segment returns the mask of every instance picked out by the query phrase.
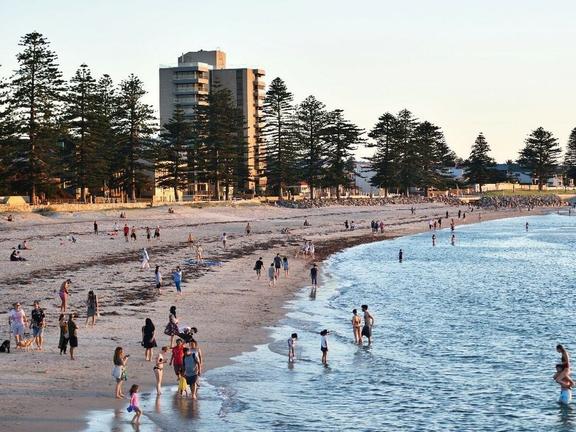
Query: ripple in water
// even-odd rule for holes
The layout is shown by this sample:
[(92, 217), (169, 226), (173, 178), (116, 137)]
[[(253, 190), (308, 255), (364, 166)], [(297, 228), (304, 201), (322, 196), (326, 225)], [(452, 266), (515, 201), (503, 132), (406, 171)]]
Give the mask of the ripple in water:
[[(183, 415), (183, 408), (174, 405), (154, 411), (153, 401), (143, 407), (152, 414), (140, 430), (177, 430), (184, 426), (200, 431), (240, 430), (295, 431), (339, 430), (476, 431), (567, 431), (576, 429), (574, 412), (556, 404), (560, 389), (551, 379), (558, 356), (553, 349), (558, 342), (572, 347), (574, 299), (573, 268), (576, 218), (553, 215), (488, 222), (456, 228), (457, 246), (450, 246), (450, 230), (437, 231), (437, 247), (432, 247), (429, 233), (359, 246), (333, 256), (325, 266), (326, 281), (313, 301), (305, 291), (290, 306), (289, 316), (273, 329), (274, 342), (238, 357), (236, 364), (209, 372), (193, 414)], [(376, 319), (373, 347), (356, 347), (350, 327), (351, 309), (367, 302)], [(318, 332), (323, 328), (331, 329), (328, 369), (321, 366)], [(288, 365), (286, 340), (294, 330), (299, 336), (296, 365)], [(398, 249), (404, 249), (404, 263), (396, 262)], [(530, 232), (524, 230), (525, 221), (530, 220)], [(124, 430), (117, 421), (115, 430)]]

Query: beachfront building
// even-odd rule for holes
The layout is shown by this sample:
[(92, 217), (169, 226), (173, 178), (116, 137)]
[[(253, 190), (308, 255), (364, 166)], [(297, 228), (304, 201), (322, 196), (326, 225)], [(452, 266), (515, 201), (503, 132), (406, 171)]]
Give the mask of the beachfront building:
[[(208, 103), (203, 99), (217, 86), (230, 90), (237, 108), (241, 109), (245, 121), (244, 138), (244, 160), (246, 165), (247, 179), (244, 189), (255, 193), (265, 190), (266, 180), (264, 175), (265, 165), (264, 140), (262, 134), (263, 122), (263, 106), (265, 95), (265, 73), (262, 69), (246, 68), (226, 68), (226, 54), (220, 50), (208, 51), (202, 50), (184, 53), (179, 57), (177, 66), (159, 68), (160, 94), (160, 125), (166, 124), (173, 115), (176, 107), (180, 107), (187, 118), (192, 119), (199, 104)], [(205, 189), (206, 185), (190, 185), (187, 192), (190, 195), (196, 195), (200, 186)], [(210, 190), (214, 185), (207, 185)]]

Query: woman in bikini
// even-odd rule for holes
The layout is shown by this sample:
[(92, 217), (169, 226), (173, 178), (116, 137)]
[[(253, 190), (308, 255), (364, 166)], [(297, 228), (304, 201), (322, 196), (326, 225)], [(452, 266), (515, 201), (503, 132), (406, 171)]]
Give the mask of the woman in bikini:
[(357, 314), (357, 309), (353, 309), (352, 314), (353, 312), (353, 316), (351, 322), (352, 324), (355, 343), (359, 344), (362, 343), (361, 326), (361, 317)]

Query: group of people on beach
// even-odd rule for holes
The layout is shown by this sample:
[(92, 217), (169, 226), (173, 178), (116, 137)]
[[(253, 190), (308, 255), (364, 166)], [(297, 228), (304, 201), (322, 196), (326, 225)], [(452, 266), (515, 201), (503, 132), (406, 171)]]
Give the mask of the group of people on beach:
[[(363, 317), (359, 317), (357, 309), (352, 310), (353, 315), (351, 321), (355, 344), (363, 345), (364, 338), (367, 338), (368, 345), (372, 345), (372, 331), (375, 321), (373, 316), (368, 310), (368, 305), (362, 305), (361, 309), (363, 313)], [(320, 333), (321, 362), (324, 366), (328, 366), (328, 354), (329, 350), (328, 335), (330, 335), (330, 331), (324, 328)], [(289, 363), (294, 363), (296, 360), (296, 347), (298, 339), (298, 334), (293, 332), (287, 342), (288, 348), (288, 359)]]

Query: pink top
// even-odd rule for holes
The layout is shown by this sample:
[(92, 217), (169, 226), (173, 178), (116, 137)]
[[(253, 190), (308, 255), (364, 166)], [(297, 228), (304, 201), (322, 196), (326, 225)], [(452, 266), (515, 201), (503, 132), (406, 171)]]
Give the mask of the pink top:
[(135, 407), (139, 407), (139, 399), (138, 392), (137, 394), (136, 392), (131, 395), (130, 404), (131, 406)]

